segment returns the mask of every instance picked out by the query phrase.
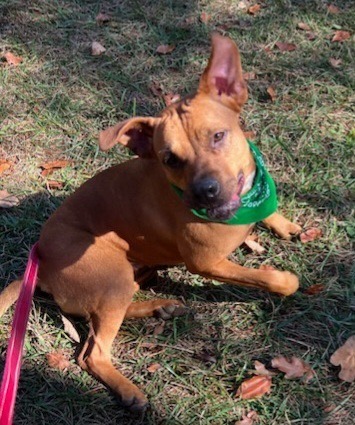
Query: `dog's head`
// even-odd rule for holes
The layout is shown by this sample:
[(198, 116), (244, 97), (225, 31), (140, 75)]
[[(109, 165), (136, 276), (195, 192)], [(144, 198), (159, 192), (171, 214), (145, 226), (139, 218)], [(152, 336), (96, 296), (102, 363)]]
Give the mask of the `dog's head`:
[(210, 219), (225, 220), (232, 216), (239, 206), (246, 173), (253, 166), (249, 148), (239, 124), (239, 116), (241, 109), (247, 98), (247, 88), (243, 78), (239, 53), (236, 44), (230, 39), (214, 33), (212, 37), (212, 53), (207, 67), (201, 77), (198, 90), (196, 94), (168, 107), (157, 117), (138, 117), (127, 120), (107, 129), (100, 134), (100, 148), (106, 150), (118, 143), (125, 145), (142, 158), (153, 158), (159, 161), (170, 183), (183, 190), (185, 203), (195, 209), (205, 208)]

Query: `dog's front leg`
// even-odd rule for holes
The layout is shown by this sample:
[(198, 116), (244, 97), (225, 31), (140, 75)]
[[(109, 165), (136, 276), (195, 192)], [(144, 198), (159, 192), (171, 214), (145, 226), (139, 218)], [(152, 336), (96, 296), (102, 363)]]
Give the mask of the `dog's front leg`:
[(291, 237), (300, 233), (302, 229), (298, 224), (293, 223), (278, 213), (274, 213), (263, 221), (264, 224), (282, 238), (287, 240), (291, 239)]
[(287, 271), (279, 271), (267, 266), (263, 266), (259, 269), (251, 269), (238, 265), (227, 259), (217, 262), (206, 261), (197, 265), (193, 264), (188, 265), (188, 269), (192, 272), (203, 276), (207, 278), (238, 285), (248, 287), (261, 289), (287, 296), (293, 294), (299, 288), (299, 281), (297, 276)]

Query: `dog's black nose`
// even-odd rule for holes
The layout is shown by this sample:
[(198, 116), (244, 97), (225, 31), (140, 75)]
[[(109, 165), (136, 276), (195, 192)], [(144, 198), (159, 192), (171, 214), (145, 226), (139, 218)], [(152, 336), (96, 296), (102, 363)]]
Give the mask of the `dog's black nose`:
[(199, 202), (209, 204), (216, 200), (217, 197), (220, 193), (221, 188), (219, 182), (213, 178), (208, 177), (199, 180), (194, 183), (192, 189), (195, 196)]

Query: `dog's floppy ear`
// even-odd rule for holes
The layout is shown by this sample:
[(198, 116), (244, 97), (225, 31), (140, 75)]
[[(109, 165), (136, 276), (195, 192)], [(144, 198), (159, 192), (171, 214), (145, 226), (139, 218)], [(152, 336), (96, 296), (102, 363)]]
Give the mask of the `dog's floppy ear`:
[(206, 93), (217, 99), (231, 108), (239, 112), (246, 101), (248, 97), (247, 86), (243, 78), (242, 70), (239, 52), (235, 43), (229, 37), (224, 37), (217, 33), (212, 33), (212, 51), (207, 68), (205, 70), (200, 80), (199, 91)]
[(99, 145), (101, 150), (106, 151), (118, 143), (126, 146), (136, 154), (141, 157), (146, 158), (150, 158), (154, 157), (153, 142), (152, 144), (154, 129), (159, 118), (147, 117), (135, 117), (119, 123), (100, 132), (99, 139)]

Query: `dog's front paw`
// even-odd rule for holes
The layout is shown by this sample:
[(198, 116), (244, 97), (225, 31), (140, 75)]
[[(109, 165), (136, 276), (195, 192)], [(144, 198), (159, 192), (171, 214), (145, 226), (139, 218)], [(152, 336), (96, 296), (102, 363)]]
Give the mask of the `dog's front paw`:
[(268, 285), (267, 289), (271, 292), (286, 296), (291, 295), (297, 291), (299, 287), (299, 281), (298, 277), (294, 274), (290, 272), (286, 271), (279, 271), (275, 269), (271, 266), (265, 265), (261, 265), (260, 269), (265, 271), (266, 276), (263, 278), (268, 281)]
[(284, 223), (282, 227), (275, 229), (276, 233), (283, 239), (290, 240), (292, 237), (301, 233), (302, 228), (298, 224), (287, 221), (287, 223)]

